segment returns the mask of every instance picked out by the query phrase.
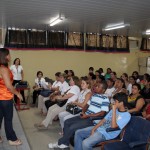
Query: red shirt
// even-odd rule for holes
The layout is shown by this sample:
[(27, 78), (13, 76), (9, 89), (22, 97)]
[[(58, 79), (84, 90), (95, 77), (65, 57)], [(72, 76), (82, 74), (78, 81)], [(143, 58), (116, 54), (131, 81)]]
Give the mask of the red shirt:
[[(8, 89), (6, 86), (4, 81), (3, 78), (0, 78), (0, 100), (12, 100), (13, 96), (13, 95)], [(9, 68), (5, 67), (8, 69), (10, 75), (10, 79), (12, 83), (13, 81), (13, 76)], [(6, 66), (2, 66), (0, 67), (4, 67)]]

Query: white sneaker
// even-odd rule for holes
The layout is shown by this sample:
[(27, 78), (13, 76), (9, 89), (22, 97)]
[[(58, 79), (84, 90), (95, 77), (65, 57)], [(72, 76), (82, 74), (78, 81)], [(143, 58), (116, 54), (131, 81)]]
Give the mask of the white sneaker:
[(58, 148), (64, 149), (69, 147), (69, 146), (62, 144), (57, 146), (59, 147)]
[(58, 147), (58, 143), (49, 143), (48, 146), (50, 148), (57, 148)]

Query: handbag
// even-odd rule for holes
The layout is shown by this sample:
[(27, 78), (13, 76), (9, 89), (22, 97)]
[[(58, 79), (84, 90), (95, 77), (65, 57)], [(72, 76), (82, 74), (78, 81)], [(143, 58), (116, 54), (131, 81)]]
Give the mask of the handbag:
[(28, 86), (28, 82), (26, 81), (21, 81), (17, 83), (16, 82), (15, 87), (16, 89), (23, 88), (27, 88)]
[(75, 115), (81, 112), (83, 110), (81, 109), (76, 105), (72, 104), (67, 104), (66, 109), (66, 111), (74, 115)]
[(66, 103), (68, 99), (62, 100), (57, 99), (56, 102), (57, 100), (57, 104), (59, 107), (63, 107)]
[(52, 92), (53, 91), (46, 89), (48, 90), (44, 89), (42, 91), (41, 89), (40, 95), (44, 97), (48, 97)]

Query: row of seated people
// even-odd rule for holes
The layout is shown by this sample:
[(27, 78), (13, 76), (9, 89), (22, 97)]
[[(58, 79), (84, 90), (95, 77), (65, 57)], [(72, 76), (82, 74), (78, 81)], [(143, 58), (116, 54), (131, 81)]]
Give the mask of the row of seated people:
[[(115, 97), (117, 93), (125, 93), (125, 95), (127, 95), (127, 91), (124, 87), (124, 80), (117, 78), (113, 87), (113, 82), (111, 79), (107, 80), (107, 85), (105, 81), (98, 82), (93, 86), (91, 90), (90, 89), (90, 83), (88, 78), (87, 77), (81, 78), (81, 87), (82, 91), (80, 93), (80, 89), (78, 86), (80, 82), (79, 78), (75, 76), (70, 79), (70, 86), (68, 90), (62, 94), (58, 94), (59, 93), (57, 90), (50, 95), (47, 99), (52, 102), (54, 102), (50, 104), (46, 118), (39, 124), (35, 124), (35, 127), (39, 129), (48, 129), (48, 125), (52, 123), (54, 118), (58, 115), (59, 115), (60, 122), (62, 129), (64, 133), (63, 137), (59, 140), (57, 144), (54, 144), (50, 143), (49, 146), (50, 148), (57, 147), (62, 148), (66, 148), (68, 147), (70, 142), (69, 141), (71, 137), (75, 132), (76, 130), (84, 128), (95, 125), (96, 121), (93, 121), (95, 117), (99, 116), (104, 117), (104, 115), (108, 112), (110, 107), (109, 103), (111, 102), (112, 107), (113, 109), (113, 104), (115, 104), (117, 99), (119, 102), (119, 98), (112, 98)], [(144, 99), (141, 97), (140, 92), (141, 86), (136, 83), (132, 85), (132, 93), (128, 96), (128, 100), (124, 101), (123, 104), (129, 109), (125, 112), (127, 112), (133, 115), (139, 115), (141, 116), (144, 109), (145, 103)], [(77, 105), (82, 111), (81, 115), (77, 114), (78, 115), (73, 115), (66, 111), (66, 107), (68, 103), (72, 103)], [(45, 101), (43, 96), (39, 101), (39, 105), (41, 110), (46, 112)], [(59, 106), (57, 101), (58, 99), (62, 101), (66, 101), (67, 102), (63, 106)], [(63, 83), (65, 82), (64, 75), (60, 74), (59, 80)], [(147, 107), (148, 112), (143, 114), (144, 117), (148, 119), (149, 117), (149, 107)], [(110, 90), (110, 94), (108, 91), (109, 87), (114, 88), (114, 90)], [(61, 93), (61, 89), (63, 89), (60, 85), (59, 89)], [(118, 105), (115, 109), (119, 109)], [(111, 82), (112, 86), (110, 84)], [(108, 84), (108, 89), (107, 87)], [(104, 93), (107, 92), (106, 94)]]

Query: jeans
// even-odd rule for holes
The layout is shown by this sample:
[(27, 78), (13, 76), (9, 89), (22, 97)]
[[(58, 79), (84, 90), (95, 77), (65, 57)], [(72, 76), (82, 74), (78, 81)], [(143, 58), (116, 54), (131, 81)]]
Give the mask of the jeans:
[(77, 130), (75, 134), (75, 140), (74, 138), (75, 145), (74, 150), (91, 150), (93, 149), (93, 145), (94, 146), (100, 142), (104, 141), (106, 140), (104, 136), (99, 132), (96, 130), (92, 136), (91, 133), (91, 132), (94, 126), (90, 127), (89, 127), (82, 129)]
[(63, 137), (58, 140), (58, 145), (64, 144), (65, 145), (69, 146), (70, 142), (70, 139), (74, 134), (76, 130), (84, 128), (91, 126), (93, 126), (93, 122), (90, 118), (84, 119), (80, 118), (80, 116), (77, 116), (66, 120), (64, 124), (64, 133)]
[(64, 127), (64, 122), (68, 119), (78, 116), (80, 115), (78, 114), (74, 115), (66, 111), (62, 111), (64, 112), (59, 113), (59, 117), (60, 123), (62, 130)]
[(5, 131), (7, 139), (7, 140), (16, 141), (17, 139), (16, 135), (13, 129), (12, 121), (13, 115), (13, 101), (11, 100), (0, 100), (0, 122), (1, 124), (3, 117), (4, 119), (4, 123)]

